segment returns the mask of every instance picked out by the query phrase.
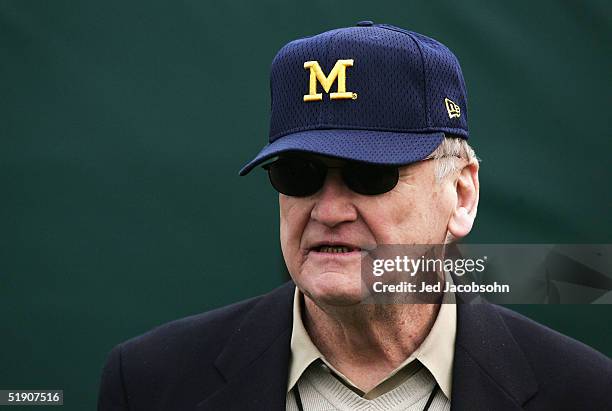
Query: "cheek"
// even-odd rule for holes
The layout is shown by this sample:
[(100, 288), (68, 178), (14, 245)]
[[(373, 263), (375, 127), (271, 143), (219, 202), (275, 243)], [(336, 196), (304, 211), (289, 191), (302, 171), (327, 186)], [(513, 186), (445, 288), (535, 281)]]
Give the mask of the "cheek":
[(433, 190), (428, 200), (429, 208), (423, 212), (425, 216), (423, 223), (428, 235), (424, 236), (428, 244), (441, 244), (445, 242), (447, 234), (449, 219), (454, 206), (452, 192), (449, 185), (444, 183), (436, 183), (435, 190)]
[(369, 201), (362, 203), (360, 207), (360, 214), (375, 240), (376, 244), (404, 244), (407, 240), (406, 235), (412, 231), (408, 228), (414, 226), (411, 222), (419, 212), (412, 203), (413, 199), (400, 193), (390, 193), (382, 197), (374, 197)]
[(394, 197), (378, 204), (376, 212), (369, 213), (368, 223), (375, 235), (378, 244), (426, 244), (441, 243), (445, 240), (448, 220), (448, 199), (444, 192), (436, 188), (435, 190), (416, 189), (406, 193), (393, 193)]
[(281, 248), (287, 265), (289, 269), (298, 262), (295, 260), (301, 255), (300, 248), (303, 232), (309, 220), (310, 213), (308, 205), (297, 199), (281, 195), (279, 195), (280, 225), (280, 232)]

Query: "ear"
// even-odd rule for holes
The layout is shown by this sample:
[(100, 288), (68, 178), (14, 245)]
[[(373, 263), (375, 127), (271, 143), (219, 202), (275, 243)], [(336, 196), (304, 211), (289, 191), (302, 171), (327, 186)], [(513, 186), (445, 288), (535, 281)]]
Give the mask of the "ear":
[(479, 165), (477, 161), (474, 161), (465, 165), (461, 170), (455, 182), (456, 202), (448, 224), (448, 233), (457, 239), (465, 237), (471, 230), (476, 217), (479, 198), (479, 182), (478, 175)]

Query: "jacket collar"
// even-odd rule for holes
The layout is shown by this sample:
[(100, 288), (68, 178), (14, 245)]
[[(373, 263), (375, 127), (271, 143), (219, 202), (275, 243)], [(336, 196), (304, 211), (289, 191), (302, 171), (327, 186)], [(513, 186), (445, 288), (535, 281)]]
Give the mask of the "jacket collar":
[(290, 281), (261, 298), (245, 317), (215, 361), (215, 366), (226, 380), (227, 384), (197, 405), (196, 410), (285, 410), (287, 378), (290, 354), (290, 341), (292, 322), (292, 304), (295, 285)]
[(522, 351), (502, 319), (496, 306), (482, 300), (476, 304), (462, 303), (457, 304), (457, 331), (453, 371), (453, 390), (451, 400), (451, 411), (476, 410), (523, 410), (522, 405), (535, 395), (538, 387), (534, 374)]
[[(286, 392), (290, 354), (290, 344), (292, 321), (292, 304), (295, 287), (294, 282), (290, 281), (263, 297), (246, 316), (216, 360), (215, 365), (228, 383), (198, 404), (196, 410), (262, 410), (285, 410)], [(536, 393), (537, 385), (533, 372), (522, 352), (494, 306), (486, 302), (475, 304), (457, 303), (457, 331), (453, 370), (453, 386), (451, 402), (451, 411), (476, 410), (520, 410), (522, 405)]]

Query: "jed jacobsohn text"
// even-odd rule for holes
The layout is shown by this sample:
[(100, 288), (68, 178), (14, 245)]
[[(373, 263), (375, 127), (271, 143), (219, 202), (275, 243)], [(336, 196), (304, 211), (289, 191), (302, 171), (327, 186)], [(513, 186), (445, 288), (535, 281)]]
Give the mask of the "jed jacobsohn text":
[(456, 275), (461, 276), (467, 273), (484, 271), (485, 267), (486, 256), (480, 259), (452, 259), (426, 258), (423, 256), (415, 259), (407, 256), (398, 256), (393, 259), (377, 259), (373, 260), (373, 274), (376, 276), (381, 276), (386, 272), (405, 272), (412, 276), (416, 275), (419, 272), (438, 272), (447, 271), (454, 272)]
[(478, 284), (474, 282), (467, 284), (462, 284), (456, 285), (446, 281), (443, 289), (441, 283), (431, 284), (421, 283), (419, 288), (415, 283), (402, 282), (398, 284), (384, 284), (381, 282), (377, 282), (373, 284), (373, 291), (377, 293), (413, 293), (417, 292), (422, 293), (457, 292), (480, 293), (508, 293), (510, 290), (510, 286), (506, 284), (500, 284), (496, 282), (492, 284)]

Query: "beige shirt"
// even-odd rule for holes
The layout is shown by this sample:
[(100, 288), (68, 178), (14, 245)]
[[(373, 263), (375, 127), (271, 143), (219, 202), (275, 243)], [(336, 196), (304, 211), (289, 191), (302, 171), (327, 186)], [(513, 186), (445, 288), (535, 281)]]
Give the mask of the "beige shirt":
[(365, 399), (373, 399), (390, 391), (404, 382), (424, 366), (432, 375), (447, 399), (451, 399), (452, 379), (452, 370), (456, 332), (456, 307), (454, 294), (445, 293), (436, 319), (429, 333), (423, 342), (410, 356), (375, 387), (368, 392), (364, 393), (353, 383), (326, 360), (312, 341), (305, 328), (302, 318), (302, 308), (303, 294), (296, 286), (294, 297), (293, 310), (293, 326), (291, 340), (291, 357), (288, 380), (288, 392), (292, 389), (306, 369), (314, 362), (319, 360), (355, 392), (361, 393)]

